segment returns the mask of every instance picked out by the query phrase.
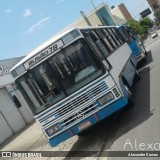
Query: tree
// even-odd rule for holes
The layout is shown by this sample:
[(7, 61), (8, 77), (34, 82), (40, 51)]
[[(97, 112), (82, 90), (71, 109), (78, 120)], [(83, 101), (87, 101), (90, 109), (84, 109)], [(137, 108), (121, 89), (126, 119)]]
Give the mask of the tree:
[(145, 17), (145, 18), (140, 19), (139, 23), (142, 31), (144, 32), (142, 33), (147, 32), (148, 29), (153, 27), (154, 23), (153, 22), (149, 17)]
[(138, 21), (134, 19), (129, 19), (131, 20), (127, 21), (126, 25), (128, 25), (132, 28), (135, 33), (141, 35), (142, 31), (140, 25)]

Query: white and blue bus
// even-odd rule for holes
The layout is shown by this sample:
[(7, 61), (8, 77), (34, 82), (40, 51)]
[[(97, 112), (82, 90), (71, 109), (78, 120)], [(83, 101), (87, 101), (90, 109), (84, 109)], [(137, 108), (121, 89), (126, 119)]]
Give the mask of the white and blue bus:
[(132, 51), (132, 58), (134, 58), (135, 56), (137, 63), (138, 63), (143, 60), (145, 60), (145, 56), (146, 52), (144, 44), (142, 43), (140, 39), (131, 28), (130, 26), (126, 26), (122, 25), (117, 27), (120, 33), (123, 38), (128, 44)]
[(119, 32), (115, 26), (109, 27), (104, 26), (100, 27), (93, 27), (75, 28), (52, 38), (34, 50), (21, 61), (11, 69), (11, 73), (14, 78), (17, 85), (34, 114), (36, 120), (41, 126), (44, 133), (49, 140), (49, 144), (53, 147), (71, 137), (79, 134), (93, 125), (117, 111), (126, 106), (131, 95), (129, 88), (132, 86), (134, 77), (137, 74), (135, 66), (131, 62), (130, 57), (132, 53), (130, 48), (120, 35)]

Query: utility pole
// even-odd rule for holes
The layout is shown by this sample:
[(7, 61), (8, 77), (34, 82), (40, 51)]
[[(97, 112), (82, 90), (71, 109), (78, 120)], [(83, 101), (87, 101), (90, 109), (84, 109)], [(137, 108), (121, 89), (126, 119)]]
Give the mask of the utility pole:
[(80, 11), (80, 12), (82, 16), (86, 22), (88, 26), (92, 26), (87, 17), (83, 11)]

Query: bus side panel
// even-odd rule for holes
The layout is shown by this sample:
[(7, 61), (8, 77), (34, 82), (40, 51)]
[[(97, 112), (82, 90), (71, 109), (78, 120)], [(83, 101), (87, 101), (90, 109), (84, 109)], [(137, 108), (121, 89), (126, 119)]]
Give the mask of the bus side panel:
[(127, 43), (125, 43), (112, 54), (108, 57), (108, 60), (112, 66), (112, 70), (111, 68), (110, 73), (114, 79), (114, 80), (118, 79), (122, 72), (125, 68), (128, 61), (129, 59), (130, 61), (130, 57), (132, 53), (132, 52)]
[(135, 73), (136, 70), (134, 65), (132, 64), (130, 60), (129, 60), (126, 65), (124, 70), (122, 74), (123, 76), (123, 78), (124, 76), (127, 81), (130, 87), (132, 86)]
[[(114, 55), (110, 55), (108, 58), (108, 60), (111, 64), (113, 66), (110, 72), (110, 73), (117, 84), (122, 93), (127, 100), (129, 97), (128, 92), (124, 86), (124, 84), (121, 77), (122, 77), (123, 73), (127, 81), (128, 78), (128, 82), (131, 86), (132, 85), (134, 77), (135, 71), (136, 71), (135, 67), (131, 64), (130, 60), (131, 54), (132, 56), (132, 51), (128, 45), (126, 42), (125, 44), (118, 49), (114, 52)], [(124, 74), (127, 73), (129, 74)], [(129, 66), (131, 67), (128, 67)]]

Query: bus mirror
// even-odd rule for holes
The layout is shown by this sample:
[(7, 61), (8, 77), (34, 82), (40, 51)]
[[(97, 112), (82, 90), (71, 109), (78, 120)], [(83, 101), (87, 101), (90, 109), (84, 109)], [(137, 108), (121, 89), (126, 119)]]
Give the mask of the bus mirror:
[(18, 99), (14, 94), (12, 97), (13, 101), (17, 108), (20, 108), (21, 106), (21, 104)]

